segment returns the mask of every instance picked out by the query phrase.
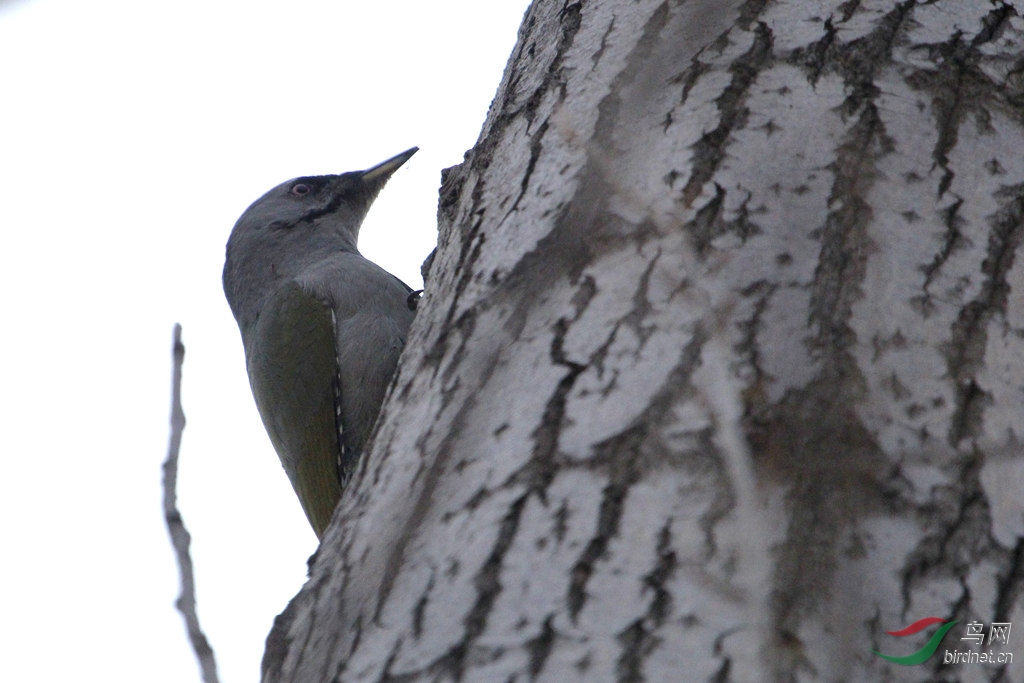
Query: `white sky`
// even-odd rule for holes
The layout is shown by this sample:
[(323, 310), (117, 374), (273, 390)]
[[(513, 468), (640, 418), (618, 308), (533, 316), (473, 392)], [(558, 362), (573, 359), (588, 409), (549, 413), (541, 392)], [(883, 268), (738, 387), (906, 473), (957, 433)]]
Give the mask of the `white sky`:
[(301, 585), (316, 542), (264, 433), (248, 389), (240, 339), (219, 285), (224, 243), (237, 216), (264, 191), (289, 177), (363, 169), (417, 144), (422, 150), (393, 177), (363, 227), (362, 252), (413, 286), (420, 285), (419, 266), (436, 241), (436, 201), (440, 169), (456, 164), (474, 143), (512, 47), (527, 0), (392, 0), (388, 2), (260, 1), (0, 0), (0, 225), (3, 231), (0, 391), (4, 453), (0, 490), (1, 595), (0, 679), (10, 681), (194, 681), (200, 678), (174, 605), (179, 580), (161, 516), (160, 466), (166, 454), (172, 324), (181, 321), (187, 350), (184, 379), (185, 431), (179, 484), (180, 504), (193, 537), (200, 614), (225, 683), (258, 680), (263, 643), (274, 617)]

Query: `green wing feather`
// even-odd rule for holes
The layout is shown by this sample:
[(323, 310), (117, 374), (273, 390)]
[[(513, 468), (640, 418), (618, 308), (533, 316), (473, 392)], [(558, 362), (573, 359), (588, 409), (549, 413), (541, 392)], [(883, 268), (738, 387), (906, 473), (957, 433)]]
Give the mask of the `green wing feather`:
[(246, 354), (249, 378), (260, 415), (308, 519), (318, 538), (322, 537), (342, 492), (338, 472), (340, 444), (335, 397), (338, 372), (333, 318), (329, 308), (293, 281), (282, 285), (262, 307)]

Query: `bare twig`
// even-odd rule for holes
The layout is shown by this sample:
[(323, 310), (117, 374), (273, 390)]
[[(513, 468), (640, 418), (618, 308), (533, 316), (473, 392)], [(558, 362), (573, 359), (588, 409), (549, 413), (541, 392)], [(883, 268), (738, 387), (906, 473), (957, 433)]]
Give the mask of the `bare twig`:
[(181, 579), (181, 593), (175, 605), (183, 616), (191, 644), (198, 660), (204, 683), (219, 683), (214, 653), (200, 626), (196, 607), (194, 575), (192, 561), (189, 553), (190, 537), (177, 506), (176, 495), (177, 469), (181, 440), (185, 424), (185, 418), (181, 403), (181, 382), (185, 348), (181, 340), (181, 325), (176, 323), (173, 333), (173, 352), (171, 429), (168, 455), (163, 465), (164, 512), (169, 534), (179, 567)]

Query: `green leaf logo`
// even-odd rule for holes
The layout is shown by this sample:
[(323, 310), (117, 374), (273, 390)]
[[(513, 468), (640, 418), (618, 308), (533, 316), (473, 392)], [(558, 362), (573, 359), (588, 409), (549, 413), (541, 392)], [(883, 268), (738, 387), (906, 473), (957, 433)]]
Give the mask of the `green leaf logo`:
[(912, 654), (900, 657), (887, 655), (871, 650), (875, 654), (893, 663), (908, 666), (921, 664), (930, 658), (938, 648), (944, 636), (959, 621), (946, 622), (948, 621), (937, 617), (927, 617), (917, 621), (901, 630), (885, 632), (891, 635), (900, 637), (914, 634), (936, 623), (944, 623), (942, 627), (938, 629), (925, 646)]

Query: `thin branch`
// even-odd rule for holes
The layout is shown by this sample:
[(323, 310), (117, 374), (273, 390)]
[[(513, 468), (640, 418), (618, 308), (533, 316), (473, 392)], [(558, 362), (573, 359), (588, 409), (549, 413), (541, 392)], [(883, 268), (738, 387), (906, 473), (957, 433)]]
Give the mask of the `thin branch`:
[(181, 340), (181, 325), (176, 323), (173, 333), (173, 352), (171, 429), (168, 455), (163, 465), (164, 512), (169, 534), (179, 567), (181, 579), (181, 593), (175, 605), (183, 616), (191, 644), (199, 663), (204, 683), (219, 683), (214, 653), (200, 626), (196, 606), (193, 566), (189, 551), (190, 537), (177, 506), (176, 496), (177, 471), (181, 440), (186, 421), (181, 402), (181, 382), (185, 348)]

